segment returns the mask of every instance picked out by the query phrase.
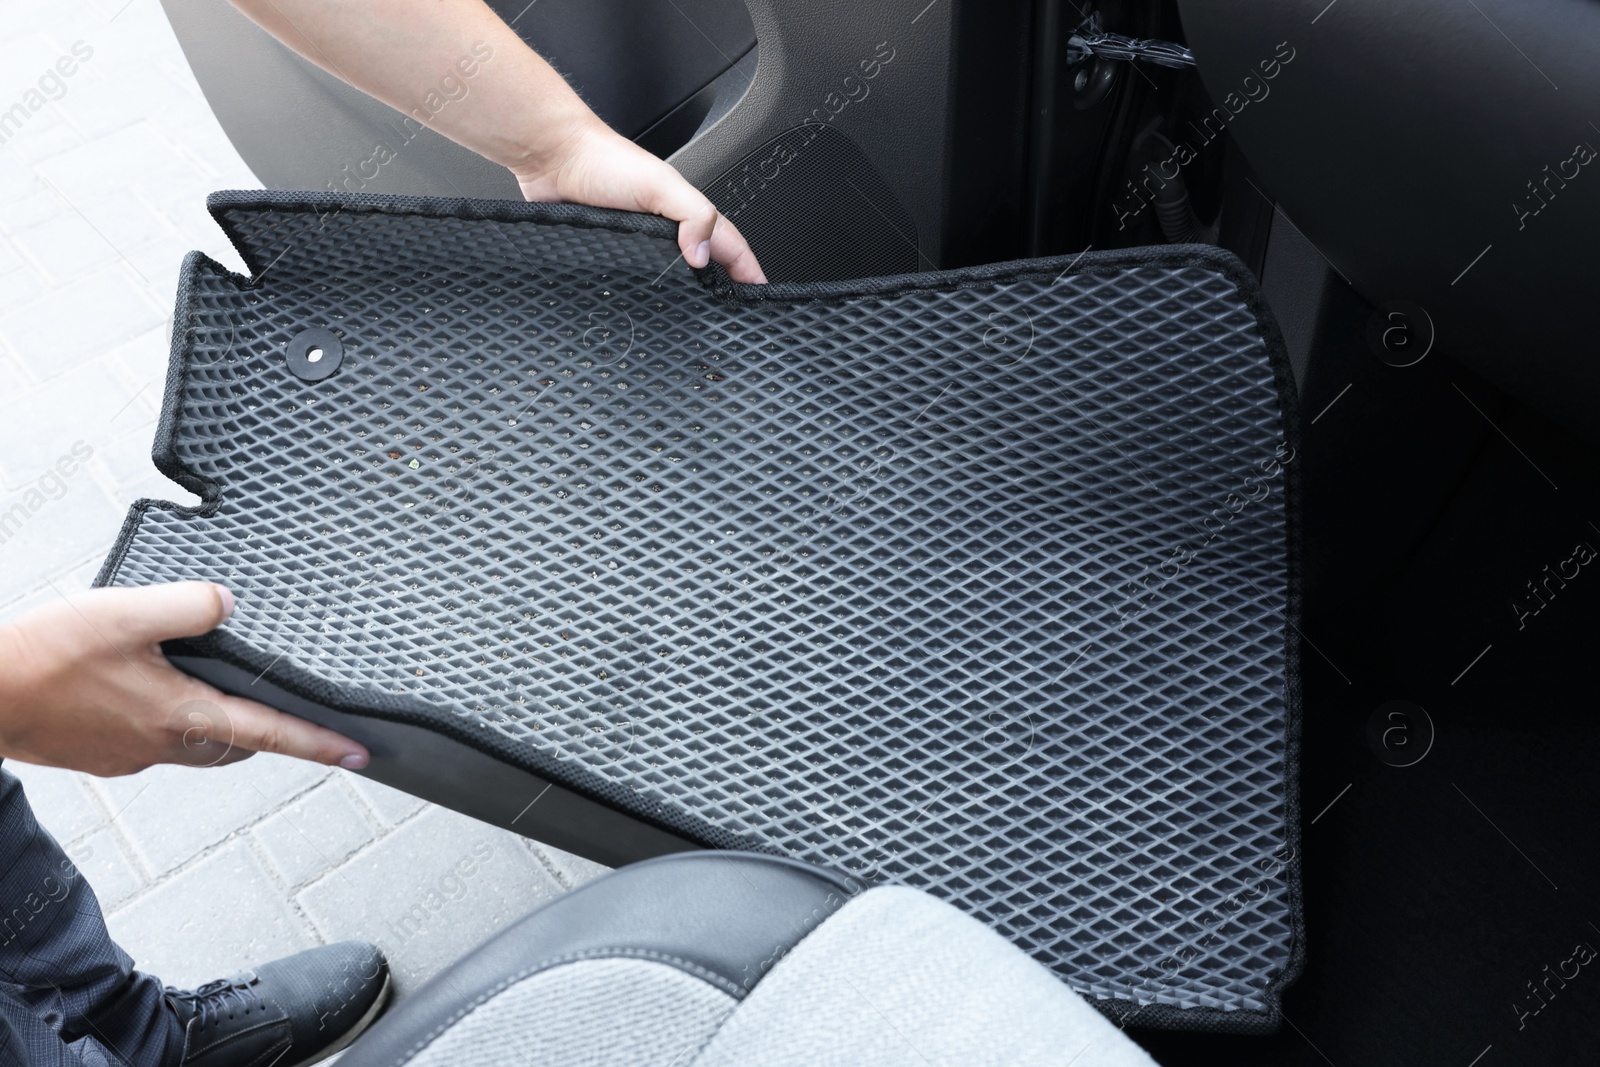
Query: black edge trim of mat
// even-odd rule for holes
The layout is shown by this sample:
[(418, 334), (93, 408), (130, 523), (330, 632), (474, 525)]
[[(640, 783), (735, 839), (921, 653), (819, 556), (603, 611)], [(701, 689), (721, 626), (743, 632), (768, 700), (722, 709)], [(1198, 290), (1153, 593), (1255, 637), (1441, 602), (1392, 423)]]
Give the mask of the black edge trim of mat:
[(234, 191), (215, 191), (207, 196), (206, 207), (251, 271), (251, 284), (260, 279), (271, 264), (262, 264), (254, 249), (228, 217), (230, 213), (292, 212), (330, 217), (338, 214), (407, 216), (496, 222), (554, 224), (675, 240), (678, 225), (664, 217), (573, 204), (482, 199), (325, 193), (301, 191)]
[[(1263, 1035), (1279, 1030), (1281, 993), (1301, 975), (1306, 957), (1301, 875), (1301, 812), (1299, 782), (1302, 704), (1298, 628), (1302, 610), (1300, 414), (1298, 393), (1283, 337), (1249, 269), (1231, 252), (1208, 245), (1170, 245), (1108, 250), (931, 272), (841, 281), (760, 285), (733, 282), (715, 261), (693, 274), (712, 294), (736, 303), (799, 302), (966, 288), (1024, 277), (1103, 273), (1147, 266), (1204, 268), (1227, 278), (1253, 316), (1277, 386), (1280, 421), (1290, 460), (1283, 464), (1286, 528), (1284, 823), (1286, 889), (1291, 937), (1289, 959), (1261, 990), (1269, 1010), (1190, 1008), (1086, 996), (1089, 1003), (1123, 1027)], [(265, 268), (229, 216), (237, 212), (399, 215), (602, 229), (675, 241), (677, 225), (666, 218), (579, 205), (472, 199), (274, 191), (220, 191), (207, 197), (207, 207), (254, 276), (243, 278), (198, 251), (185, 257), (179, 281), (166, 388), (151, 458), (160, 472), (203, 499), (197, 508), (146, 498), (135, 501), (94, 585), (113, 584), (133, 538), (151, 508), (197, 518), (214, 512), (221, 490), (182, 466), (175, 447), (187, 370), (187, 336), (191, 325), (190, 294), (196, 273), (205, 267), (247, 289), (260, 281)], [(771, 846), (735, 835), (681, 810), (653, 816), (629, 802), (629, 792), (583, 768), (536, 758), (538, 754), (496, 732), (490, 737), (462, 728), (447, 710), (428, 702), (369, 689), (337, 686), (291, 664), (278, 663), (229, 633), (214, 632), (165, 644), (174, 653), (210, 657), (260, 674), (295, 695), (359, 717), (384, 717), (431, 730), (671, 833), (692, 836), (714, 847), (784, 856)]]

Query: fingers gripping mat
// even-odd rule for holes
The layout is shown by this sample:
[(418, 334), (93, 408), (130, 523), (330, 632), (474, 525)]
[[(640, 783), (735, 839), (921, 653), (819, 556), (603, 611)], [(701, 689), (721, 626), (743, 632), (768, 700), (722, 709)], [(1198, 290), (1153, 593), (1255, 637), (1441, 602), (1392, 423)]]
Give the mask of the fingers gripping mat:
[(100, 580), (123, 586), (197, 577), (229, 583), (241, 606), (224, 628), (190, 645), (330, 705), (416, 722), (700, 844), (761, 849), (928, 889), (984, 919), (1102, 1007), (1135, 1025), (1265, 1030), (1300, 958), (1297, 846), (1294, 474), (1286, 364), (1248, 275), (1228, 253), (1196, 247), (1137, 250), (852, 283), (748, 287), (685, 266), (664, 220), (569, 206), (257, 193), (214, 195), (210, 206), (253, 272), (245, 279), (194, 253), (183, 270), (157, 464), (204, 499), (197, 509), (139, 501)]

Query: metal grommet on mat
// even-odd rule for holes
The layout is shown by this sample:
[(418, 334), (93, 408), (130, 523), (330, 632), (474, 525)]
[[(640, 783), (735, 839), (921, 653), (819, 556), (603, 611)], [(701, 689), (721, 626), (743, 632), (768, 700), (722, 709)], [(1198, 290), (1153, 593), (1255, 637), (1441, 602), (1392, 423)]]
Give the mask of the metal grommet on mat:
[(342, 342), (330, 329), (314, 327), (301, 331), (288, 343), (285, 353), (286, 364), (291, 373), (304, 381), (315, 382), (328, 378), (338, 370), (342, 362), (343, 353)]

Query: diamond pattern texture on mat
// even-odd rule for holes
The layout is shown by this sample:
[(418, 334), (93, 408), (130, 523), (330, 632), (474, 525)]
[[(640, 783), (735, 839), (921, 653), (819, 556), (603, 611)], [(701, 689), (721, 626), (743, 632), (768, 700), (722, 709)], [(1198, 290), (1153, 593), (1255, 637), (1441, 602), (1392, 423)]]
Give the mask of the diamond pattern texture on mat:
[[(707, 293), (682, 265), (670, 240), (575, 226), (376, 214), (235, 210), (229, 217), (266, 268), (252, 287), (204, 261), (195, 266), (175, 440), (179, 460), (220, 492), (212, 515), (149, 510), (115, 578), (122, 585), (195, 577), (229, 582), (242, 607), (226, 628), (250, 645), (342, 686), (407, 694), (510, 739), (555, 768), (576, 767), (624, 787), (635, 811), (663, 821), (687, 812), (758, 847), (926, 889), (983, 918), (1086, 995), (1184, 1007), (1268, 1010), (1264, 986), (1287, 965), (1291, 937), (1288, 889), (1261, 862), (1285, 851), (1286, 533), (1278, 395), (1254, 316), (1226, 277), (1203, 267), (1140, 266), (844, 298), (739, 303)], [(305, 384), (284, 368), (284, 344), (309, 325), (340, 333), (345, 363), (329, 380)]]

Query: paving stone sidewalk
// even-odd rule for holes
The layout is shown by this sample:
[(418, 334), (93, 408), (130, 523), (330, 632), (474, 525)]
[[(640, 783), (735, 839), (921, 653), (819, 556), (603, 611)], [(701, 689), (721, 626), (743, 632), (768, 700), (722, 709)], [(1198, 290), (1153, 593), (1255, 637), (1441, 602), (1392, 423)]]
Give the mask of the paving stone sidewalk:
[(374, 941), (388, 953), (402, 995), (498, 929), (605, 868), (344, 772), (271, 755), (261, 755), (224, 768), (162, 767), (124, 778), (107, 779), (13, 763), (4, 766), (21, 779), (42, 823), (58, 837), (101, 898), (112, 934), (145, 969), (176, 985), (192, 985), (317, 944), (351, 938)]
[[(214, 189), (258, 187), (210, 112), (156, 0), (8, 0), (0, 20), (0, 620), (88, 587), (132, 502), (142, 496), (197, 502), (155, 470), (148, 456), (166, 371), (168, 324), (179, 264), (187, 250), (199, 249), (238, 271), (243, 265), (203, 208)], [(353, 937), (374, 940), (391, 955), (401, 995), (503, 925), (604, 868), (344, 773), (269, 755), (211, 770), (168, 767), (110, 780), (12, 763), (43, 823), (67, 846), (103, 900), (113, 933), (143, 967), (178, 985), (197, 983), (313, 944)], [(85, 457), (66, 478), (48, 473), (61, 457)]]

